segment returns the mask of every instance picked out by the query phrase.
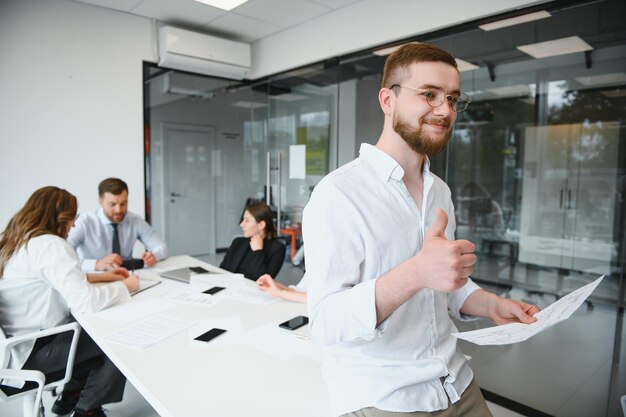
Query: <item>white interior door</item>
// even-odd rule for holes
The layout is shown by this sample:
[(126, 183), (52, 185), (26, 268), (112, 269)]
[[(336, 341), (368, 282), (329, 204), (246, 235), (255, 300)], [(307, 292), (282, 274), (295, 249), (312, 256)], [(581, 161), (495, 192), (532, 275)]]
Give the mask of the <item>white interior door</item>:
[(215, 188), (211, 168), (211, 154), (214, 148), (214, 129), (208, 126), (169, 124), (164, 124), (164, 198), (166, 239), (172, 255), (184, 254), (197, 255), (215, 253)]

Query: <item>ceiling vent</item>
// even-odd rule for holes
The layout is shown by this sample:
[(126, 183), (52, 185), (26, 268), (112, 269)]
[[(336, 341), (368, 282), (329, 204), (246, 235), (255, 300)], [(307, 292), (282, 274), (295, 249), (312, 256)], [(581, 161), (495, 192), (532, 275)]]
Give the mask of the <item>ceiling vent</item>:
[(245, 78), (250, 71), (251, 53), (249, 44), (227, 40), (204, 34), (167, 26), (159, 27), (158, 45), (159, 49), (159, 66), (201, 74), (240, 80)]

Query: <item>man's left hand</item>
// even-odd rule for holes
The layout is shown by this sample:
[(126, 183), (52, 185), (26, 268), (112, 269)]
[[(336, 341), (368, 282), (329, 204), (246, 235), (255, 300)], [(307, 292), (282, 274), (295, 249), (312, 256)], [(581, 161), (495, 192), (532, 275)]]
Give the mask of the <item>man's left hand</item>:
[(494, 305), (491, 312), (491, 319), (497, 323), (498, 325), (519, 322), (527, 324), (534, 323), (537, 319), (532, 316), (541, 310), (538, 307), (521, 301), (506, 299), (507, 298), (498, 297), (498, 299)]

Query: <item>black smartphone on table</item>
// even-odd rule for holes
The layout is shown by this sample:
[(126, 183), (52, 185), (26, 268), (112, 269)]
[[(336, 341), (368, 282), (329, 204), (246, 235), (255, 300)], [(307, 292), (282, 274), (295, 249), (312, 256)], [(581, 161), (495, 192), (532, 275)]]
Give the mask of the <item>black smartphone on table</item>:
[(308, 317), (304, 316), (298, 316), (279, 324), (280, 329), (281, 328), (287, 330), (295, 330), (306, 325), (309, 321)]
[(208, 294), (213, 295), (225, 289), (224, 287), (215, 286), (211, 288), (204, 291), (203, 292), (204, 294)]
[(205, 342), (208, 342), (213, 339), (221, 335), (226, 332), (226, 330), (218, 328), (214, 328), (194, 338), (194, 340)]

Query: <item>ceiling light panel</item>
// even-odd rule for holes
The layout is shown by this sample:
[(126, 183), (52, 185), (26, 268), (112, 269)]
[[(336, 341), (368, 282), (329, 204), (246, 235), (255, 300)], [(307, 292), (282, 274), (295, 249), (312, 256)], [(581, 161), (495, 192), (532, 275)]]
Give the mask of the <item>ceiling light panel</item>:
[(267, 107), (267, 104), (262, 102), (246, 101), (238, 101), (234, 103), (233, 102), (232, 106), (241, 108), (252, 109), (256, 109), (260, 108)]
[(572, 36), (555, 40), (518, 46), (517, 49), (537, 59), (568, 54), (593, 50), (591, 46), (578, 36)]
[(229, 11), (248, 1), (249, 0), (194, 0), (197, 2), (205, 4), (214, 7)]
[(474, 70), (480, 68), (479, 66), (463, 60), (461, 59), (455, 58), (455, 60), (457, 64), (457, 68), (459, 72), (462, 72)]
[[(402, 45), (398, 45), (379, 49), (372, 52), (375, 55), (382, 56), (386, 56), (394, 52), (399, 49), (406, 44), (400, 44)], [(416, 44), (420, 42), (409, 42), (411, 43), (415, 43)]]
[(626, 73), (622, 72), (617, 73), (601, 74), (597, 75), (580, 77), (575, 77), (575, 80), (581, 84), (586, 86), (607, 85), (616, 85), (626, 84)]
[(551, 17), (550, 13), (546, 11), (541, 11), (537, 12), (531, 13), (525, 15), (519, 16), (490, 23), (482, 25), (479, 25), (479, 28), (485, 31), (489, 31), (512, 26)]
[(490, 88), (485, 90), (485, 91), (496, 95), (502, 97), (512, 97), (528, 95), (530, 94), (530, 86), (523, 84), (518, 84), (518, 85), (498, 87)]

